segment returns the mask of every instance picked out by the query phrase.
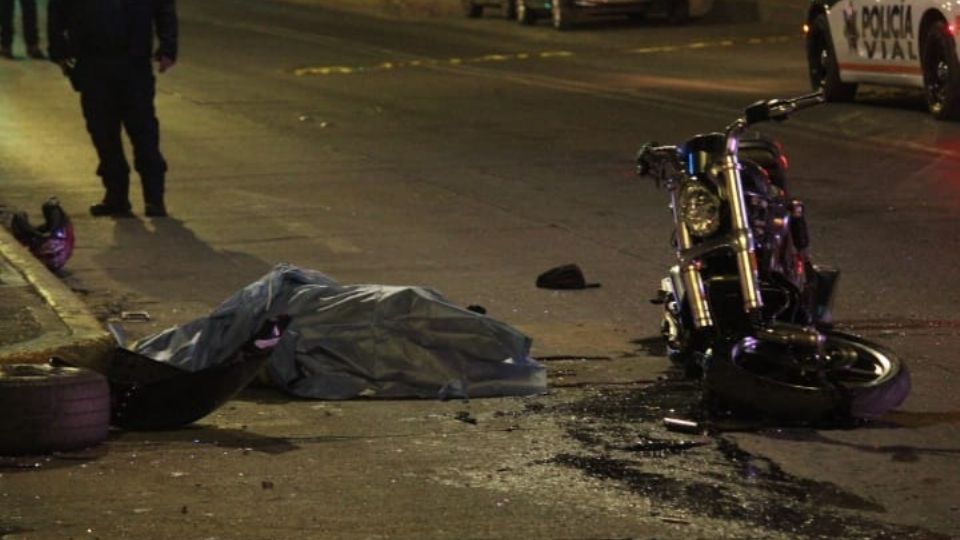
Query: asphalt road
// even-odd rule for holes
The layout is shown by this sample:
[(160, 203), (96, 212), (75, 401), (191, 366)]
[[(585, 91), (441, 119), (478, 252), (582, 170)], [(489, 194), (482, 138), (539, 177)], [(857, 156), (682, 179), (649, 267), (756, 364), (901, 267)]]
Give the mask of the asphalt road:
[[(281, 261), (321, 270), (342, 282), (427, 285), (464, 304), (477, 304), (534, 338), (534, 356), (547, 358), (552, 392), (547, 396), (462, 402), (396, 401), (303, 402), (263, 389), (249, 392), (192, 429), (160, 433), (115, 433), (108, 443), (85, 454), (0, 462), (0, 538), (960, 538), (960, 402), (956, 391), (960, 293), (952, 281), (960, 261), (960, 125), (936, 122), (925, 114), (919, 92), (865, 88), (856, 104), (821, 106), (772, 129), (791, 153), (793, 192), (807, 203), (815, 258), (844, 270), (835, 311), (841, 326), (890, 346), (909, 360), (915, 389), (898, 413), (856, 429), (777, 428), (746, 423), (707, 437), (669, 433), (659, 423), (664, 414), (688, 414), (696, 389), (662, 378), (669, 367), (657, 342), (659, 308), (648, 303), (671, 259), (666, 195), (633, 175), (633, 154), (644, 141), (679, 142), (693, 133), (720, 129), (752, 100), (807, 92), (802, 41), (796, 26), (707, 20), (676, 28), (657, 21), (604, 21), (562, 34), (543, 24), (529, 29), (494, 17), (472, 20), (449, 16), (384, 18), (307, 3), (207, 0), (181, 3), (182, 61), (159, 80), (158, 106), (168, 174), (170, 220), (93, 220), (84, 210), (102, 194), (76, 96), (53, 65), (25, 61), (0, 63), (0, 202), (37, 212), (44, 197), (56, 193), (75, 218), (79, 245), (64, 278), (105, 321), (125, 310), (147, 310), (153, 320), (123, 325), (134, 338), (198, 317)], [(602, 288), (560, 293), (534, 288), (538, 273), (566, 262), (576, 262)]]

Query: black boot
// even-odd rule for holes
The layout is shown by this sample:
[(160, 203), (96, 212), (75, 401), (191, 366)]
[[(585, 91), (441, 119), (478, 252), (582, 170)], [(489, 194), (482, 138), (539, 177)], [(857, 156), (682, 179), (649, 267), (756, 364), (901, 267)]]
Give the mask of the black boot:
[(126, 174), (108, 175), (103, 175), (98, 169), (98, 174), (100, 174), (105, 191), (104, 197), (100, 203), (95, 204), (90, 207), (90, 213), (95, 217), (133, 217), (129, 200), (129, 179)]
[(152, 203), (145, 203), (145, 215), (149, 217), (167, 217), (168, 215), (165, 206), (162, 202), (158, 203), (154, 202)]
[(134, 216), (132, 212), (129, 204), (123, 205), (113, 204), (106, 201), (92, 205), (89, 210), (94, 217), (103, 217), (128, 218)]
[(150, 174), (140, 171), (145, 207), (145, 215), (149, 217), (167, 217), (168, 215), (164, 202), (165, 182), (165, 174), (164, 176), (165, 163), (161, 171)]

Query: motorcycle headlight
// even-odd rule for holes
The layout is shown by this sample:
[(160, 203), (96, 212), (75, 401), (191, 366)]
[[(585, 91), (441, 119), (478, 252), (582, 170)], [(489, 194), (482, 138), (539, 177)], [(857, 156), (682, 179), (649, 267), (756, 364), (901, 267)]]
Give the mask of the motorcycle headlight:
[(720, 214), (721, 202), (718, 196), (705, 186), (695, 182), (686, 182), (680, 189), (679, 198), (680, 214), (690, 233), (694, 236), (703, 238), (714, 234), (720, 226)]

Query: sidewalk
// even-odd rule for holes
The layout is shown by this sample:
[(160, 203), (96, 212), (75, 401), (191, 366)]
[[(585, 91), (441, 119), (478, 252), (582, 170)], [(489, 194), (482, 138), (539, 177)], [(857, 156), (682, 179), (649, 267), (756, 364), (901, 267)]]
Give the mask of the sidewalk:
[(4, 227), (0, 227), (0, 364), (21, 363), (42, 363), (52, 356), (59, 356), (81, 365), (93, 367), (104, 366), (114, 345), (114, 339), (93, 316), (80, 299), (25, 248), (20, 245)]

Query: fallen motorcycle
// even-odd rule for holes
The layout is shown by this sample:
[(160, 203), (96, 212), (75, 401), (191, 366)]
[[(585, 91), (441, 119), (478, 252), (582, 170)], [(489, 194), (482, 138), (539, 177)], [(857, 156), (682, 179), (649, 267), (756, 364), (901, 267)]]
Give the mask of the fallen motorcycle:
[(708, 401), (784, 419), (805, 421), (879, 417), (899, 405), (910, 391), (910, 377), (906, 365), (894, 352), (865, 339), (833, 329), (830, 307), (839, 271), (811, 262), (804, 204), (788, 195), (786, 159), (779, 144), (769, 137), (747, 133), (756, 124), (782, 121), (798, 111), (824, 102), (820, 92), (789, 99), (775, 99), (753, 103), (723, 131), (697, 135), (677, 146), (648, 143), (637, 153), (638, 174), (651, 177), (668, 192), (675, 230), (673, 239), (677, 261), (663, 280), (655, 302), (664, 305), (662, 329), (669, 356), (689, 377), (701, 377)]

